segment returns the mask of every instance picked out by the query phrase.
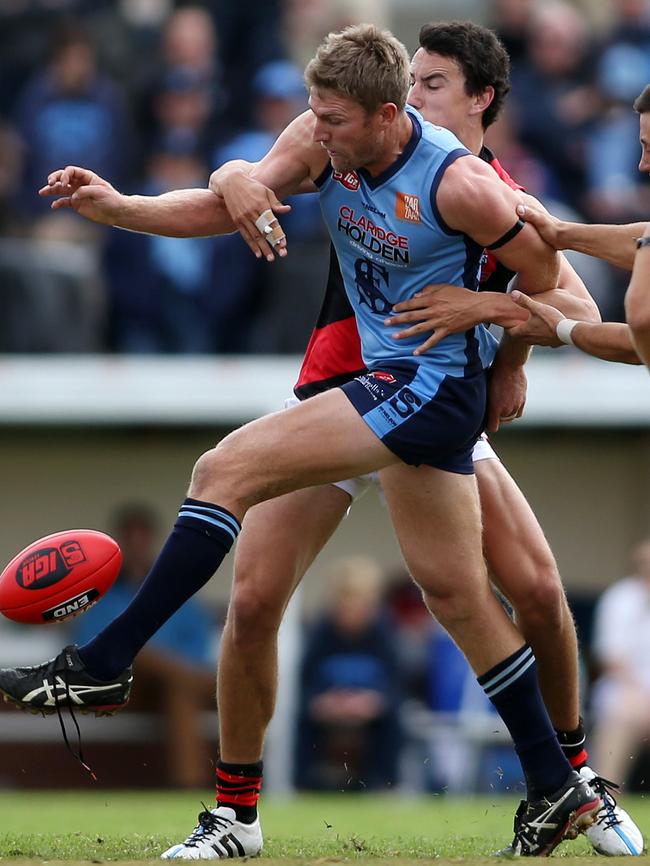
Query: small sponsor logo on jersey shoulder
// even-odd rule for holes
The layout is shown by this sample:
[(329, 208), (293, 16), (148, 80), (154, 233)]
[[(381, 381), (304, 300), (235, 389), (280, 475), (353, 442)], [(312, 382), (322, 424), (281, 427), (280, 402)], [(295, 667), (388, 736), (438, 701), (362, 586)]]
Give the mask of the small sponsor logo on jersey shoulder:
[(396, 216), (402, 220), (414, 223), (420, 223), (421, 219), (420, 200), (418, 195), (397, 192), (396, 197)]
[(360, 183), (359, 177), (355, 171), (350, 171), (345, 173), (334, 170), (332, 174), (333, 178), (340, 183), (347, 189), (355, 192), (359, 189)]

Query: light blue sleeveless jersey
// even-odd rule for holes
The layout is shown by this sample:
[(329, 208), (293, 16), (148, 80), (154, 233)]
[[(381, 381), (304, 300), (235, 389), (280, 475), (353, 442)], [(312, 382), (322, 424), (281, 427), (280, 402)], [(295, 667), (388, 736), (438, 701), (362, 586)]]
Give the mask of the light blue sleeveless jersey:
[(478, 290), (480, 262), (484, 250), (466, 235), (447, 226), (437, 211), (435, 199), (438, 186), (445, 169), (454, 161), (470, 153), (450, 131), (425, 122), (410, 106), (407, 110), (413, 126), (412, 137), (398, 160), (379, 176), (373, 177), (363, 169), (342, 174), (328, 167), (317, 181), (323, 215), (336, 250), (348, 296), (356, 315), (364, 361), (370, 369), (406, 361), (424, 366), (435, 373), (459, 378), (474, 374), (490, 365), (496, 350), (497, 342), (482, 324), (464, 333), (448, 336), (424, 355), (416, 356), (412, 352), (423, 340), (422, 335), (408, 340), (396, 341), (391, 337), (395, 330), (382, 324), (396, 303), (409, 299), (428, 284), (447, 283)]

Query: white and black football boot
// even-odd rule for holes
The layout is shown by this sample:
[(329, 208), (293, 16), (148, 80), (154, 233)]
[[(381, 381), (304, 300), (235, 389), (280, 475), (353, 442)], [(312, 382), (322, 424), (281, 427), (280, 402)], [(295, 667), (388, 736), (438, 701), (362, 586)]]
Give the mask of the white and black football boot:
[(263, 837), (259, 817), (250, 823), (238, 821), (234, 809), (224, 806), (218, 806), (210, 810), (206, 809), (199, 814), (197, 826), (185, 841), (172, 846), (161, 855), (161, 859), (178, 859), (191, 860), (245, 858), (259, 855), (263, 846)]
[(618, 785), (597, 775), (590, 767), (584, 765), (579, 772), (582, 777), (586, 779), (593, 790), (602, 797), (602, 807), (596, 814), (594, 823), (586, 831), (586, 835), (596, 851), (607, 856), (641, 856), (644, 851), (644, 841), (642, 833), (629, 814), (617, 803), (613, 792), (618, 790)]
[(79, 656), (76, 646), (72, 645), (63, 649), (58, 656), (42, 664), (34, 666), (0, 669), (0, 692), (5, 700), (23, 709), (34, 713), (51, 714), (63, 708), (78, 710), (83, 713), (94, 712), (96, 716), (111, 715), (125, 707), (129, 699), (133, 677), (131, 667), (127, 668), (115, 680), (107, 682), (96, 679), (89, 674)]
[(548, 856), (564, 838), (574, 838), (592, 824), (598, 811), (602, 805), (601, 797), (592, 789), (587, 781), (573, 770), (564, 785), (556, 792), (548, 797), (534, 801), (522, 801), (515, 816), (514, 825), (514, 838), (512, 844), (496, 854), (501, 857)]

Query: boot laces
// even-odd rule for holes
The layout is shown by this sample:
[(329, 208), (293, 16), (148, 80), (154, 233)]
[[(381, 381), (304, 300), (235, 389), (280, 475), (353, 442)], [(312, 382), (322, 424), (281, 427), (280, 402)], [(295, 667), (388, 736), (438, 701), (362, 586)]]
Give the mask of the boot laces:
[[(92, 781), (97, 782), (97, 777), (91, 767), (86, 763), (83, 752), (81, 734), (80, 728), (74, 712), (72, 700), (70, 698), (68, 672), (65, 662), (61, 670), (58, 669), (56, 663), (52, 667), (54, 683), (53, 691), (56, 713), (61, 729), (64, 742), (69, 752), (80, 764), (85, 771), (89, 774)], [(62, 712), (62, 707), (67, 707), (71, 718), (76, 729), (77, 741), (77, 750), (74, 749), (69, 740)], [(67, 703), (62, 703), (59, 695), (59, 691), (56, 687), (56, 676), (61, 673), (65, 686), (65, 692), (67, 699)]]
[(205, 803), (202, 804), (205, 810), (199, 813), (197, 826), (192, 833), (187, 839), (184, 844), (188, 846), (194, 846), (200, 841), (205, 839), (206, 835), (217, 833), (229, 829), (234, 823), (231, 819), (215, 814), (207, 807)]
[(621, 820), (616, 812), (617, 802), (612, 791), (619, 791), (621, 786), (600, 776), (596, 776), (588, 782), (593, 790), (601, 796), (602, 801), (602, 805), (597, 814), (595, 823), (603, 825), (606, 828), (611, 828), (620, 824)]

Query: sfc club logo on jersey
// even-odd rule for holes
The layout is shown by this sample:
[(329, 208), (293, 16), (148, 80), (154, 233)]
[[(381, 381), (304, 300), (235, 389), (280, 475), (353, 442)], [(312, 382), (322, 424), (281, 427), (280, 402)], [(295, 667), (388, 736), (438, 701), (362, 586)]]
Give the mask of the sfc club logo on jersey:
[(416, 195), (398, 192), (396, 195), (396, 216), (402, 220), (414, 223), (421, 223), (420, 198)]
[(332, 174), (333, 178), (340, 183), (347, 189), (355, 192), (359, 189), (360, 183), (359, 177), (355, 171), (345, 172), (345, 173), (334, 170)]
[(78, 541), (67, 541), (58, 547), (44, 548), (33, 553), (20, 562), (16, 570), (16, 582), (22, 587), (29, 590), (35, 590), (50, 586), (61, 580), (69, 574), (73, 567), (87, 559)]

